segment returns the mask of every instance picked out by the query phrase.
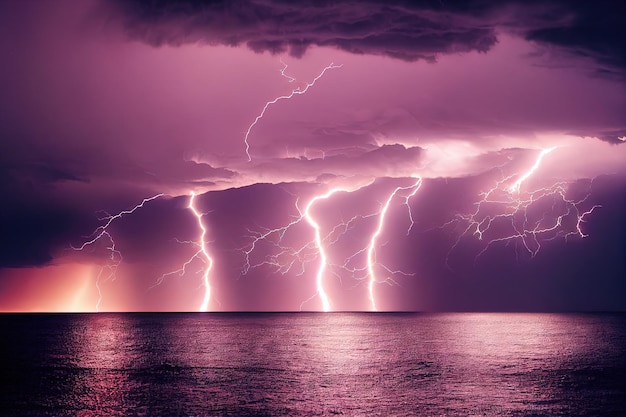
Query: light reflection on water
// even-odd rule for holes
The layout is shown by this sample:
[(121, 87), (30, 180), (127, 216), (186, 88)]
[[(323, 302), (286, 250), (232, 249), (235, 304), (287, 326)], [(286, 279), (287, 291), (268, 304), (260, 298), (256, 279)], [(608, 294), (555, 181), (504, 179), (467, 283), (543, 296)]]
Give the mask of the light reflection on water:
[(259, 415), (348, 415), (352, 416), (391, 415), (520, 415), (626, 415), (626, 397), (623, 378), (626, 373), (626, 315), (492, 314), (297, 314), (98, 314), (76, 315), (0, 315), (0, 329), (5, 347), (0, 370), (10, 377), (0, 392), (0, 415), (152, 416), (157, 415), (221, 415), (234, 416)]

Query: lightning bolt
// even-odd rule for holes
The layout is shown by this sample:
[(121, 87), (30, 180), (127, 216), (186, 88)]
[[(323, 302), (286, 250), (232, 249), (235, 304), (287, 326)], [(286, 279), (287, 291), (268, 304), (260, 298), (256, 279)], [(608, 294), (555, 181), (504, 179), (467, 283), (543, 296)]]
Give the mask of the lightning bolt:
[(111, 236), (107, 230), (112, 223), (124, 216), (132, 214), (137, 210), (143, 207), (147, 203), (165, 195), (161, 193), (148, 198), (144, 198), (141, 203), (138, 204), (129, 210), (124, 210), (115, 215), (110, 215), (106, 212), (104, 217), (99, 218), (100, 221), (105, 221), (105, 223), (97, 228), (95, 230), (84, 243), (77, 247), (72, 246), (72, 249), (79, 251), (83, 250), (88, 246), (92, 245), (98, 241), (104, 236), (108, 236), (112, 240)]
[[(105, 222), (94, 230), (80, 246), (70, 246), (77, 251), (82, 251), (102, 240), (106, 240), (109, 242), (105, 249), (109, 252), (109, 263), (102, 266), (97, 276), (95, 284), (99, 297), (94, 310), (99, 311), (103, 296), (101, 286), (105, 270), (110, 271), (104, 280), (114, 280), (117, 269), (121, 264), (123, 259), (120, 251), (116, 249), (115, 241), (109, 229), (114, 222), (125, 216), (133, 214), (147, 203), (165, 196), (162, 192), (151, 197), (145, 198), (139, 204), (128, 210), (124, 210), (114, 215), (106, 214), (98, 219)], [(203, 213), (199, 212), (195, 204), (196, 193), (190, 192), (187, 208), (197, 220), (197, 224), (200, 234), (197, 241), (179, 243), (190, 243), (198, 247), (198, 251), (181, 266), (178, 270), (163, 274), (157, 281), (154, 286), (161, 284), (166, 276), (176, 273), (184, 275), (188, 266), (196, 259), (201, 259), (206, 266), (203, 270), (202, 282), (204, 290), (204, 296), (199, 311), (208, 311), (211, 296), (210, 273), (213, 262), (206, 245), (207, 230), (202, 221)]]
[(520, 191), (521, 184), (527, 179), (539, 168), (544, 157), (551, 152), (557, 148), (556, 146), (554, 147), (548, 148), (541, 151), (532, 167), (510, 186), (506, 189), (511, 193), (519, 193)]
[[(92, 234), (88, 236), (86, 241), (77, 247), (71, 246), (75, 251), (81, 251), (101, 240), (106, 239), (110, 242), (106, 248), (109, 253), (109, 263), (102, 267), (96, 279), (96, 286), (99, 296), (96, 306), (98, 312), (102, 301), (101, 280), (105, 269), (110, 270), (107, 279), (115, 279), (117, 268), (122, 264), (122, 254), (117, 249), (112, 235), (108, 230), (112, 223), (124, 216), (132, 214), (149, 202), (165, 195), (162, 192), (151, 197), (145, 198), (130, 210), (124, 210), (114, 215), (107, 214), (99, 219), (105, 223), (98, 226)], [(206, 237), (207, 231), (202, 221), (203, 214), (198, 211), (195, 205), (196, 194), (192, 192), (189, 197), (188, 208), (197, 220), (200, 235), (197, 241), (187, 242), (180, 242), (193, 244), (199, 248), (194, 255), (182, 264), (179, 269), (163, 274), (156, 282), (154, 286), (160, 285), (167, 276), (174, 274), (184, 275), (187, 269), (195, 259), (201, 259), (206, 266), (203, 270), (203, 278), (204, 296), (199, 311), (208, 311), (211, 296), (210, 273), (213, 265), (213, 261), (206, 246)], [(305, 94), (329, 70), (343, 67), (330, 62), (313, 80), (295, 88), (288, 94), (279, 96), (267, 102), (261, 112), (249, 126), (245, 134), (244, 142), (248, 161), (252, 160), (250, 152), (249, 136), (255, 125), (263, 118), (269, 107), (282, 100), (287, 100), (297, 95)], [(316, 229), (318, 247), (323, 260), (318, 281), (318, 291), (325, 310), (329, 309), (329, 301), (323, 287), (322, 278), (325, 257), (319, 235), (319, 228), (315, 222), (308, 213), (312, 200), (305, 211), (309, 224)], [(276, 231), (272, 230), (258, 236), (246, 253), (244, 273), (250, 268), (249, 255), (255, 248), (257, 242), (264, 240)], [(286, 73), (288, 66), (281, 60), (283, 66), (280, 70), (281, 76), (285, 78), (291, 83), (296, 82), (295, 78)], [(300, 218), (291, 224), (281, 229), (283, 233), (292, 226), (300, 222), (306, 216), (301, 213)], [(299, 250), (304, 251), (306, 246)]]
[(194, 203), (196, 195), (193, 191), (190, 196), (188, 207), (195, 217), (196, 217), (198, 226), (201, 231), (200, 235), (198, 238), (198, 244), (200, 248), (200, 252), (207, 266), (204, 268), (203, 279), (203, 284), (205, 291), (202, 303), (200, 307), (199, 311), (204, 312), (208, 311), (211, 293), (211, 286), (209, 280), (209, 275), (212, 268), (213, 262), (212, 258), (210, 256), (206, 247), (206, 235), (207, 231), (202, 221), (203, 214), (198, 211)]
[(377, 227), (371, 237), (367, 252), (367, 269), (369, 274), (368, 291), (369, 298), (372, 312), (377, 310), (374, 292), (374, 286), (377, 281), (375, 270), (376, 260), (376, 243), (379, 236), (383, 232), (387, 212), (393, 198), (401, 191), (405, 191), (410, 190), (410, 192), (404, 199), (404, 204), (407, 208), (410, 221), (410, 225), (407, 231), (408, 235), (414, 224), (411, 209), (409, 203), (410, 198), (416, 194), (420, 188), (422, 183), (421, 177), (417, 177), (415, 183), (407, 187), (396, 187), (386, 200), (380, 212)]
[(80, 246), (69, 245), (74, 251), (82, 251), (91, 246), (104, 239), (108, 240), (109, 244), (105, 248), (109, 253), (109, 263), (101, 267), (96, 279), (95, 285), (98, 293), (98, 300), (94, 308), (98, 313), (101, 304), (103, 296), (100, 285), (105, 269), (109, 271), (109, 273), (105, 280), (115, 280), (117, 269), (121, 264), (123, 259), (120, 251), (116, 249), (115, 241), (108, 228), (116, 221), (123, 217), (131, 214), (144, 207), (145, 204), (164, 196), (166, 194), (160, 193), (151, 197), (145, 198), (138, 204), (128, 210), (124, 210), (114, 215), (106, 214), (98, 219), (105, 222), (95, 229)]
[[(324, 280), (328, 266), (328, 260), (325, 247), (336, 242), (342, 234), (346, 232), (357, 219), (369, 216), (356, 216), (335, 226), (328, 234), (322, 235), (321, 226), (312, 213), (313, 207), (319, 202), (327, 199), (339, 192), (353, 192), (371, 184), (373, 180), (366, 185), (351, 187), (336, 187), (311, 198), (305, 206), (304, 210), (300, 209), (297, 198), (295, 205), (299, 215), (284, 226), (252, 234), (252, 242), (242, 249), (244, 257), (244, 267), (242, 271), (244, 275), (251, 269), (264, 265), (274, 267), (280, 274), (286, 274), (298, 263), (300, 270), (297, 275), (303, 274), (305, 270), (305, 265), (319, 258), (319, 264), (315, 280), (316, 286), (316, 292), (313, 296), (301, 303), (301, 307), (313, 298), (318, 296), (322, 305), (322, 310), (326, 312), (331, 310), (332, 306), (324, 285)], [(283, 240), (288, 231), (305, 221), (313, 230), (313, 239), (297, 247), (285, 246)], [(272, 247), (278, 248), (278, 253), (270, 256), (259, 263), (251, 264), (250, 257), (261, 242), (269, 242)]]
[(202, 220), (203, 216), (206, 214), (199, 211), (196, 206), (195, 201), (197, 194), (194, 192), (190, 192), (187, 208), (192, 214), (196, 220), (200, 234), (196, 240), (187, 241), (183, 241), (176, 239), (177, 243), (192, 245), (197, 248), (196, 252), (184, 262), (178, 269), (162, 274), (151, 288), (161, 285), (166, 278), (171, 275), (177, 275), (181, 277), (187, 273), (187, 269), (193, 264), (196, 259), (199, 259), (205, 266), (196, 272), (202, 274), (202, 286), (204, 290), (203, 300), (198, 311), (205, 312), (209, 310), (211, 295), (210, 273), (213, 265), (213, 260), (209, 253), (206, 240), (207, 230)]
[(327, 258), (322, 241), (319, 224), (315, 220), (310, 213), (310, 210), (317, 201), (327, 199), (337, 192), (347, 190), (339, 188), (333, 188), (326, 193), (320, 196), (316, 196), (310, 200), (305, 209), (304, 214), (305, 219), (314, 230), (315, 236), (315, 244), (318, 250), (320, 258), (320, 265), (316, 277), (317, 294), (318, 294), (322, 303), (322, 307), (324, 312), (330, 311), (331, 305), (324, 288), (324, 274), (327, 267)]
[[(332, 69), (341, 68), (343, 65), (336, 65), (332, 62), (327, 66), (310, 82), (305, 82), (304, 89), (299, 86), (295, 88), (288, 94), (279, 96), (267, 102), (262, 109), (253, 122), (251, 123), (246, 131), (244, 139), (245, 146), (245, 150), (249, 163), (252, 159), (250, 152), (250, 148), (249, 137), (254, 126), (263, 118), (269, 107), (282, 100), (287, 100), (292, 98), (297, 95), (305, 94), (309, 89), (314, 86), (317, 81), (324, 76), (327, 71)], [(280, 61), (284, 66), (281, 70), (281, 75), (286, 78), (287, 78), (290, 83), (297, 80), (293, 77), (289, 76), (285, 72), (288, 66), (284, 62)]]
[[(314, 297), (319, 297), (323, 311), (332, 311), (332, 303), (325, 288), (325, 280), (327, 275), (332, 272), (331, 267), (348, 272), (357, 280), (369, 278), (367, 285), (371, 310), (377, 311), (374, 290), (375, 283), (380, 282), (376, 275), (376, 268), (381, 267), (392, 275), (397, 274), (411, 275), (400, 271), (393, 271), (376, 260), (376, 250), (379, 238), (384, 229), (388, 210), (394, 199), (401, 197), (402, 204), (406, 206), (410, 223), (406, 233), (409, 234), (414, 224), (409, 201), (420, 189), (422, 182), (422, 177), (412, 176), (415, 180), (411, 185), (395, 187), (377, 211), (371, 213), (359, 214), (338, 223), (326, 234), (322, 233), (322, 226), (313, 213), (313, 208), (322, 201), (330, 199), (339, 192), (351, 193), (371, 185), (375, 180), (359, 187), (334, 187), (321, 194), (313, 196), (301, 210), (296, 199), (296, 207), (299, 215), (284, 226), (251, 234), (252, 242), (242, 250), (244, 257), (244, 267), (241, 273), (246, 274), (250, 269), (264, 265), (273, 267), (282, 274), (289, 272), (295, 264), (300, 265), (298, 275), (303, 274), (307, 263), (318, 260), (317, 271), (315, 275), (316, 293), (301, 304), (300, 309)], [(334, 244), (357, 222), (377, 216), (376, 227), (368, 239), (368, 243), (344, 259), (343, 263), (333, 264), (329, 263), (328, 248)], [(304, 221), (313, 229), (313, 238), (302, 245), (294, 248), (283, 243), (285, 236), (290, 229)], [(260, 262), (252, 264), (250, 258), (261, 242), (269, 243), (273, 247), (277, 249), (277, 253), (266, 257)], [(363, 267), (352, 266), (361, 256), (365, 256)], [(366, 273), (362, 278), (356, 274)]]
[[(541, 151), (530, 168), (509, 185), (515, 175), (508, 176), (496, 182), (494, 186), (481, 194), (481, 199), (476, 203), (474, 212), (465, 215), (460, 214), (453, 220), (443, 225), (443, 227), (455, 223), (465, 223), (465, 229), (459, 234), (446, 259), (446, 265), (450, 268), (449, 257), (458, 245), (463, 237), (469, 234), (486, 243), (484, 247), (476, 256), (476, 260), (494, 244), (501, 242), (519, 242), (532, 259), (541, 249), (541, 242), (551, 240), (560, 236), (566, 239), (572, 236), (583, 238), (587, 236), (581, 229), (582, 224), (591, 213), (602, 205), (594, 205), (583, 211), (581, 207), (586, 203), (590, 195), (590, 190), (582, 198), (568, 197), (568, 191), (571, 184), (563, 181), (531, 190), (523, 190), (522, 185), (538, 170), (546, 156), (558, 148), (552, 147)], [(543, 215), (538, 219), (533, 219), (532, 211), (537, 210), (542, 202), (546, 203), (552, 201), (550, 209), (543, 209)], [(511, 233), (498, 236), (494, 230), (496, 223), (500, 228), (507, 226)], [(567, 223), (576, 225), (567, 227)]]

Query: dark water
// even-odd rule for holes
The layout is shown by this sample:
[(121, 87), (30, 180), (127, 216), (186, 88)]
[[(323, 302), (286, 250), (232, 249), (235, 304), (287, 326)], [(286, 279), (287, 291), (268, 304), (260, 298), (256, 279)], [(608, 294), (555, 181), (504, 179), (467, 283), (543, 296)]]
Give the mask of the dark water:
[(86, 314), (62, 315), (42, 314), (0, 314), (1, 359), (0, 416), (341, 416), (626, 416), (626, 315), (496, 314), (314, 314), (296, 313), (292, 314)]

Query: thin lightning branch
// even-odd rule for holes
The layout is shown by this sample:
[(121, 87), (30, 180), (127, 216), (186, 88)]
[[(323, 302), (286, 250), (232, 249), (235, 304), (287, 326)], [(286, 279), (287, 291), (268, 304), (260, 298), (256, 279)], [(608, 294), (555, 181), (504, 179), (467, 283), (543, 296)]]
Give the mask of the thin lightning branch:
[[(245, 146), (245, 150), (249, 163), (252, 159), (250, 152), (249, 136), (254, 127), (264, 116), (270, 106), (282, 100), (290, 99), (295, 96), (304, 94), (330, 69), (342, 68), (342, 65), (335, 65), (331, 63), (323, 69), (318, 76), (317, 76), (309, 83), (305, 83), (305, 88), (297, 87), (288, 94), (280, 96), (266, 103), (260, 113), (249, 126), (245, 134), (244, 140)], [(281, 75), (289, 80), (289, 82), (294, 82), (296, 79), (286, 74), (287, 65), (283, 63), (284, 67), (281, 71)]]
[(109, 269), (109, 274), (105, 280), (114, 280), (116, 275), (117, 269), (122, 262), (122, 255), (120, 251), (116, 249), (115, 241), (108, 230), (112, 223), (123, 217), (131, 214), (143, 207), (147, 203), (166, 195), (161, 193), (148, 198), (144, 198), (141, 202), (129, 210), (124, 210), (115, 215), (107, 214), (99, 219), (106, 222), (104, 224), (96, 228), (92, 234), (88, 236), (86, 241), (79, 246), (70, 245), (73, 250), (78, 251), (82, 251), (104, 238), (110, 242), (106, 249), (109, 253), (109, 263), (101, 267), (96, 279), (95, 285), (98, 293), (98, 300), (95, 307), (96, 312), (99, 312), (100, 306), (102, 302), (103, 294), (100, 286), (102, 277), (105, 269)]
[(108, 227), (116, 220), (126, 215), (132, 214), (137, 210), (143, 207), (146, 203), (159, 198), (166, 194), (160, 193), (148, 198), (143, 199), (141, 203), (129, 210), (124, 210), (119, 213), (115, 215), (108, 215), (99, 220), (106, 220), (105, 224), (98, 227), (88, 238), (88, 240), (81, 245), (77, 247), (72, 246), (72, 249), (79, 251), (81, 251), (87, 247), (95, 243), (104, 236), (107, 235), (110, 239), (111, 237), (107, 231)]
[(288, 67), (288, 65), (282, 61), (282, 59), (281, 58), (280, 63), (284, 66), (280, 71), (281, 75), (286, 78), (287, 78), (288, 82), (292, 83), (293, 82), (297, 80), (293, 77), (287, 74), (286, 75), (286, 70)]
[[(162, 274), (150, 288), (151, 289), (160, 285), (161, 285), (168, 276), (173, 275), (184, 276), (187, 272), (187, 268), (192, 264), (195, 259), (201, 259), (203, 263), (205, 261), (201, 258), (203, 254), (201, 249), (198, 249), (194, 254), (181, 265), (178, 269)], [(177, 243), (188, 244), (199, 247), (199, 243), (195, 241), (181, 241), (177, 240), (176, 239)], [(203, 272), (202, 268), (198, 273)]]
[[(275, 246), (281, 249), (283, 254), (287, 249), (282, 247), (280, 243), (289, 229), (300, 223), (303, 219), (303, 215), (298, 206), (298, 201), (296, 200), (295, 206), (298, 211), (299, 215), (297, 218), (286, 225), (275, 229), (268, 229), (264, 232), (260, 233), (256, 233), (249, 231), (250, 233), (254, 233), (252, 243), (245, 248), (241, 249), (244, 255), (244, 264), (242, 270), (242, 275), (246, 275), (251, 268), (261, 266), (260, 264), (251, 265), (250, 256), (256, 250), (257, 246), (260, 242), (268, 242), (273, 235), (278, 235), (278, 242), (273, 244)], [(263, 262), (262, 264), (271, 264), (280, 267), (280, 263), (275, 258), (272, 260)], [(281, 271), (285, 274), (289, 269)]]

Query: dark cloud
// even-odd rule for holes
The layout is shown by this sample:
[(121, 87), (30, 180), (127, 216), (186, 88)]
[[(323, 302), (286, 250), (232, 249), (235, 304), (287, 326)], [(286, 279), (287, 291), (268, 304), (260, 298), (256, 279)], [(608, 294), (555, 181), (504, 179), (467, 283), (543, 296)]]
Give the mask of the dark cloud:
[(112, 20), (121, 20), (129, 36), (156, 46), (167, 44), (202, 43), (236, 46), (244, 44), (256, 52), (288, 53), (299, 58), (310, 46), (327, 46), (358, 54), (382, 55), (409, 61), (422, 59), (432, 61), (440, 54), (475, 51), (486, 52), (496, 43), (498, 28), (509, 30), (535, 42), (555, 46), (575, 55), (590, 58), (602, 67), (598, 70), (609, 74), (622, 73), (626, 65), (624, 2), (612, 0), (591, 3), (562, 0), (547, 2), (539, 1), (523, 2), (519, 1), (489, 2), (474, 0), (455, 2), (419, 1), (367, 1), (363, 2), (341, 1), (308, 1), (293, 3), (277, 0), (200, 1), (196, 0), (111, 1), (114, 6)]
[(58, 248), (63, 246), (77, 230), (73, 227), (78, 220), (76, 211), (42, 199), (34, 201), (28, 201), (23, 198), (18, 200), (14, 194), (10, 204), (0, 204), (0, 235), (3, 241), (0, 252), (0, 268), (11, 267), (19, 267), (42, 266), (52, 261)]
[(197, 42), (234, 46), (245, 44), (251, 49), (257, 52), (269, 51), (273, 53), (289, 52), (292, 56), (301, 57), (310, 46), (326, 46), (335, 47), (352, 53), (384, 55), (409, 61), (421, 59), (434, 60), (437, 54), (474, 51), (486, 51), (496, 43), (494, 28), (475, 20), (472, 16), (454, 13), (440, 13), (438, 2), (427, 2), (420, 4), (377, 2), (317, 2), (313, 1), (293, 3), (278, 1), (219, 1), (213, 2), (182, 0), (178, 1), (151, 1), (112, 2), (120, 13), (114, 16), (121, 18), (130, 36), (147, 42), (153, 45), (193, 43)]
[(566, 1), (556, 2), (553, 11), (555, 17), (569, 17), (565, 21), (557, 19), (554, 24), (530, 30), (525, 34), (526, 39), (561, 47), (571, 54), (590, 58), (602, 66), (597, 71), (609, 75), (620, 69), (621, 75), (626, 67), (626, 48), (624, 40), (626, 36), (626, 3), (620, 0), (606, 1), (596, 2)]
[(0, 135), (4, 142), (0, 147), (0, 189), (5, 192), (19, 184), (26, 185), (30, 188), (49, 187), (64, 181), (70, 181), (89, 182), (84, 175), (80, 166), (73, 158), (64, 157), (58, 152), (37, 153), (32, 151), (32, 147), (24, 145), (25, 139), (8, 134)]
[(37, 163), (33, 163), (10, 166), (11, 165), (0, 168), (0, 176), (6, 184), (17, 183), (25, 184), (30, 187), (45, 186), (51, 186), (58, 182), (69, 181), (88, 182), (87, 180), (61, 166), (50, 165), (47, 161)]
[(622, 144), (626, 142), (626, 129), (619, 129), (621, 130), (616, 130), (604, 132), (598, 136), (598, 138), (607, 142), (615, 144)]

